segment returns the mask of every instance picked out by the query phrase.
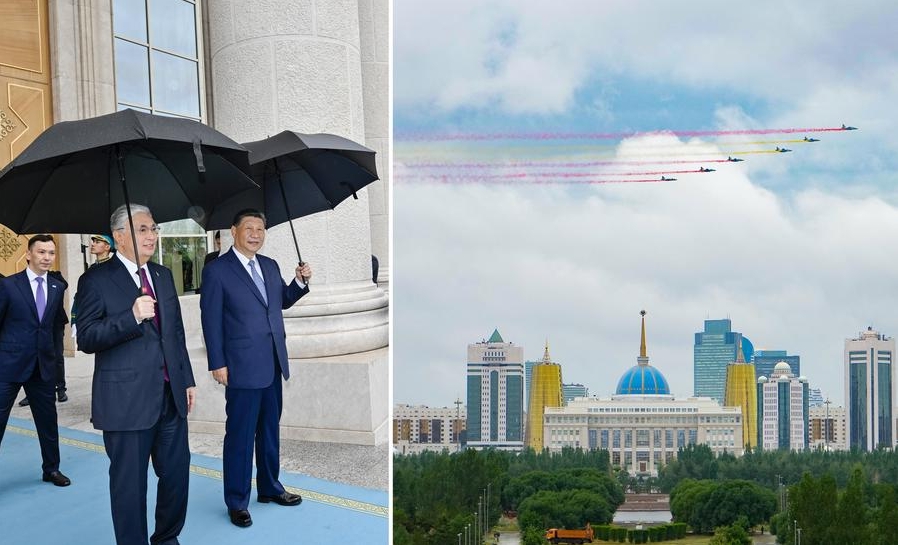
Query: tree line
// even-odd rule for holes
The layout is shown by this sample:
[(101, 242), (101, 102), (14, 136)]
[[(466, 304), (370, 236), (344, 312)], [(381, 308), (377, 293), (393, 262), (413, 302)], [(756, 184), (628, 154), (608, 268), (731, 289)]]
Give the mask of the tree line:
[[(393, 471), (394, 543), (398, 545), (429, 545), (457, 543), (457, 536), (477, 520), (478, 506), (486, 504), (481, 511), (487, 529), (496, 524), (503, 511), (517, 514), (524, 543), (543, 543), (544, 530), (551, 527), (582, 528), (587, 522), (598, 524), (610, 522), (616, 509), (624, 500), (623, 489), (611, 475), (608, 452), (566, 449), (559, 453), (537, 452), (530, 450), (518, 453), (467, 450), (457, 454), (433, 453), (394, 457)], [(489, 491), (489, 500), (485, 496), (484, 491)]]

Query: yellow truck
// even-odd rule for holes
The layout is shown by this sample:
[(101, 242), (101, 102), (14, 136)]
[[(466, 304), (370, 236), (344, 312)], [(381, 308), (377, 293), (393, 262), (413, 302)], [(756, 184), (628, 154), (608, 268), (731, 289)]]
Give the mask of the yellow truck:
[(584, 529), (558, 529), (554, 528), (547, 530), (545, 538), (551, 543), (556, 544), (580, 544), (593, 542), (594, 534), (589, 522)]

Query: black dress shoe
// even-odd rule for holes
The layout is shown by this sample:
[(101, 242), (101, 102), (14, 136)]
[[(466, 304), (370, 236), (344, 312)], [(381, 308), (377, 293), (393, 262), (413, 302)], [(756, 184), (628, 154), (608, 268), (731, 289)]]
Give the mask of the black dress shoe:
[(57, 396), (58, 402), (64, 402), (68, 401), (68, 397), (66, 393), (63, 391), (58, 391)]
[(24, 397), (18, 404), (18, 406), (23, 407), (31, 405), (27, 397)]
[(229, 517), (231, 522), (236, 526), (245, 528), (252, 525), (252, 519), (248, 510), (228, 510)]
[(274, 502), (283, 506), (294, 506), (300, 504), (302, 500), (301, 496), (297, 494), (293, 494), (285, 491), (282, 494), (274, 496), (259, 495), (257, 499), (261, 503), (265, 503)]
[(59, 471), (54, 471), (43, 475), (43, 482), (52, 482), (56, 486), (62, 487), (69, 486), (71, 483), (70, 479), (64, 475)]

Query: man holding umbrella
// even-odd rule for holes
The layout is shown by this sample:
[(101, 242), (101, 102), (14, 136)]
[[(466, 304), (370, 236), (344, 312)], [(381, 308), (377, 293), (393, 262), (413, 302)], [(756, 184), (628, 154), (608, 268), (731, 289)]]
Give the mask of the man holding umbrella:
[(289, 379), (289, 372), (282, 310), (290, 307), (310, 290), (306, 284), (312, 273), (308, 264), (301, 264), (295, 268), (295, 279), (288, 285), (283, 281), (276, 261), (258, 254), (265, 240), (266, 216), (257, 210), (248, 209), (237, 212), (232, 222), (233, 248), (204, 267), (200, 302), (202, 326), (207, 350), (209, 368), (215, 380), (226, 387), (226, 429), (223, 451), (224, 498), (231, 522), (238, 527), (247, 527), (253, 524), (248, 508), (250, 498), (254, 444), (256, 454), (258, 502), (297, 506), (302, 500), (300, 496), (286, 491), (279, 481), (279, 423), (282, 407), (282, 377)]
[(148, 532), (146, 513), (147, 471), (150, 458), (158, 479), (155, 533), (148, 540), (154, 544), (176, 544), (186, 518), (190, 459), (186, 418), (194, 403), (195, 383), (187, 351), (180, 308), (171, 271), (163, 266), (148, 262), (155, 252), (159, 229), (147, 207), (132, 204), (129, 211), (124, 204), (111, 215), (111, 228), (118, 250), (113, 258), (92, 268), (80, 278), (76, 297), (78, 308), (78, 346), (81, 351), (95, 354), (92, 394), (92, 419), (95, 428), (102, 430), (107, 454), (110, 460), (110, 490), (113, 524), (118, 545), (146, 544)]

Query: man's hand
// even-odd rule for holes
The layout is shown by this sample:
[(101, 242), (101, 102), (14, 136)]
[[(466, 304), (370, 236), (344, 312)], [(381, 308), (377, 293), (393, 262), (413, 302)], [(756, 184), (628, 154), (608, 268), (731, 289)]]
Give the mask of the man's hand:
[(156, 302), (153, 298), (147, 295), (143, 295), (136, 299), (132, 307), (132, 311), (135, 318), (138, 322), (154, 318), (155, 314), (155, 308), (154, 306)]
[(190, 387), (186, 389), (187, 399), (187, 409), (188, 413), (190, 413), (195, 404), (196, 391), (196, 387)]
[(227, 367), (221, 367), (223, 368), (216, 369), (211, 372), (214, 380), (220, 384), (227, 386), (228, 384), (228, 371)]
[(305, 284), (311, 279), (312, 273), (311, 269), (308, 263), (300, 263), (296, 268), (295, 272), (297, 280)]

